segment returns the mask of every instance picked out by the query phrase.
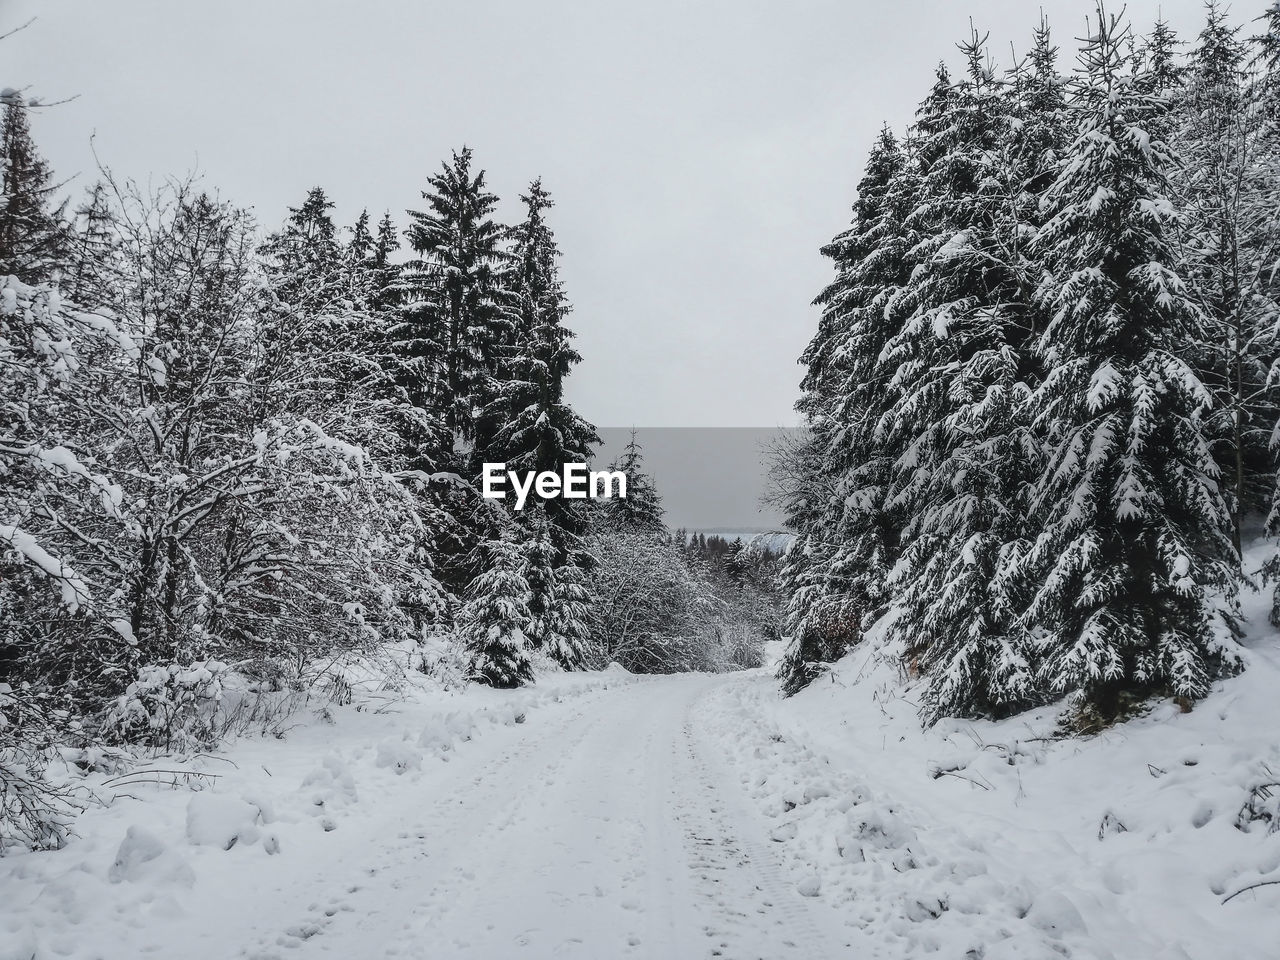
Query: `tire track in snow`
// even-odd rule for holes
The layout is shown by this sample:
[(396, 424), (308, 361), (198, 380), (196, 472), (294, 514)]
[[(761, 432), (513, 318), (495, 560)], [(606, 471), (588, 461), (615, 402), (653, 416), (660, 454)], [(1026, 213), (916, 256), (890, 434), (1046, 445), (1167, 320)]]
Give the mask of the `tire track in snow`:
[[(468, 844), (476, 822), (486, 823), (503, 812), (526, 779), (539, 773), (540, 767), (520, 772), (528, 756), (541, 754), (548, 745), (584, 727), (583, 721), (599, 693), (589, 694), (574, 703), (575, 710), (545, 726), (537, 722), (545, 713), (540, 711), (519, 730), (525, 734), (502, 746), (496, 755), (476, 744), (452, 753), (449, 763), (427, 764), (418, 783), (404, 782), (405, 801), (379, 817), (367, 847), (348, 861), (338, 860), (324, 887), (297, 921), (260, 936), (255, 946), (244, 948), (240, 954), (250, 960), (335, 956), (345, 959), (389, 955), (372, 945), (400, 927), (421, 903), (420, 886), (439, 864), (457, 872), (457, 847)], [(431, 777), (439, 777), (439, 783), (417, 791), (412, 788)]]
[(833, 960), (850, 955), (846, 931), (827, 905), (801, 897), (766, 842), (764, 820), (748, 806), (742, 785), (722, 761), (700, 706), (733, 680), (722, 676), (657, 677), (584, 698), (560, 715), (538, 712), (495, 752), (481, 743), (453, 753), (449, 764), (428, 764), (420, 780), (392, 780), (399, 795), (361, 829), (367, 845), (324, 872), (328, 882), (299, 921), (262, 939), (256, 949), (242, 953), (253, 960), (440, 957), (515, 960), (642, 960)]
[[(554, 780), (592, 730), (584, 712), (580, 712), (550, 735), (517, 744), (519, 751), (504, 755), (502, 767), (484, 775), (485, 787), (496, 792), (488, 799), (493, 804), (476, 804), (469, 793), (467, 801), (459, 801), (459, 822), (442, 831), (439, 823), (433, 828), (451, 836), (452, 843), (437, 850), (436, 858), (450, 868), (433, 882), (380, 954), (389, 957), (420, 955), (424, 937), (429, 941), (447, 911), (484, 882), (483, 868), (502, 859), (502, 848), (513, 842), (510, 834), (533, 793)], [(532, 767), (521, 772), (518, 767), (527, 765), (529, 757), (539, 757)], [(513, 764), (517, 769), (517, 776), (510, 776)], [(544, 752), (551, 755), (549, 760), (541, 759)]]
[(682, 725), (677, 758), (689, 793), (677, 817), (682, 825), (691, 869), (697, 879), (701, 895), (711, 903), (720, 924), (705, 928), (712, 945), (708, 956), (745, 960), (782, 960), (786, 958), (837, 958), (851, 955), (849, 945), (838, 922), (826, 915), (819, 924), (814, 911), (825, 906), (811, 906), (786, 879), (777, 858), (754, 835), (759, 819), (747, 806), (736, 780), (718, 761), (696, 725), (696, 703)]

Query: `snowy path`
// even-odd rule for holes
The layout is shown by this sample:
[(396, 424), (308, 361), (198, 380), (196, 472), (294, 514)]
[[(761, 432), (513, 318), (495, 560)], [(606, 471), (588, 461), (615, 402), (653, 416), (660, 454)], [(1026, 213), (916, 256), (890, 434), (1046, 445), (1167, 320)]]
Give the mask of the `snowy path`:
[[(239, 954), (254, 959), (291, 958), (603, 958), (835, 958), (860, 954), (847, 944), (853, 934), (830, 905), (803, 897), (784, 879), (763, 819), (749, 804), (740, 781), (716, 759), (723, 751), (697, 723), (697, 703), (733, 678), (688, 676), (650, 679), (539, 710), (525, 723), (477, 740), (385, 802), (378, 817), (361, 826), (369, 836), (349, 839), (343, 852), (308, 881), (290, 877), (290, 889), (258, 891), (278, 907), (253, 919), (258, 935)], [(280, 915), (280, 902), (305, 905), (298, 916)]]
[[(1274, 957), (1280, 926), (1272, 890), (1280, 872), (1280, 830), (1276, 818), (1275, 667), (1263, 660), (1190, 715), (1169, 703), (1111, 736), (1055, 741), (1053, 708), (998, 723), (958, 722), (921, 731), (911, 702), (898, 695), (896, 666), (860, 679), (865, 666), (851, 660), (801, 696), (783, 702), (767, 672), (643, 678), (617, 671), (549, 675), (521, 691), (422, 688), (303, 709), (282, 737), (245, 736), (217, 757), (161, 758), (122, 779), (98, 771), (85, 780), (107, 800), (79, 817), (76, 840), (61, 851), (0, 858), (0, 960), (383, 960), (540, 960), (546, 958), (620, 960), (908, 960), (929, 956), (986, 960), (1208, 960)], [(1246, 800), (1257, 805), (1259, 821), (1239, 821)]]

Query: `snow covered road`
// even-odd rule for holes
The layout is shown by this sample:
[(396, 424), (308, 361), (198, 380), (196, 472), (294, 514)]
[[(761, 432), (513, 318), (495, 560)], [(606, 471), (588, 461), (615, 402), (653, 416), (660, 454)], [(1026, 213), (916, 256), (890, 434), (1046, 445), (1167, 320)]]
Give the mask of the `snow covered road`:
[(768, 671), (638, 678), (620, 670), (540, 676), (537, 685), (514, 691), (433, 683), (367, 690), (343, 707), (317, 700), (260, 736), (247, 733), (216, 756), (160, 757), (122, 773), (97, 769), (82, 780), (100, 799), (76, 821), (77, 836), (61, 851), (0, 857), (0, 960), (419, 960), (645, 960), (909, 960), (929, 956), (973, 960), (1219, 960), (1221, 956), (1271, 958), (1278, 928), (1267, 887), (1231, 896), (1280, 873), (1280, 833), (1267, 806), (1257, 827), (1239, 822), (1240, 804), (1274, 779), (1274, 670), (1261, 660), (1206, 709), (1132, 721), (1122, 735), (1058, 741), (1053, 707), (1000, 723), (959, 722), (921, 731), (911, 702), (887, 694), (895, 680), (851, 659), (796, 699), (783, 701)]
[[(241, 956), (265, 958), (575, 958), (817, 958), (853, 956), (849, 930), (829, 905), (802, 896), (782, 874), (762, 817), (749, 805), (741, 783), (718, 759), (723, 751), (698, 724), (698, 703), (734, 678), (695, 675), (646, 679), (537, 710), (526, 722), (487, 734), (415, 780), (399, 780), (401, 796), (385, 798), (377, 818), (363, 818), (338, 854), (305, 879), (290, 875), (284, 888), (257, 890), (261, 911), (226, 920), (235, 926), (251, 920)], [(225, 926), (208, 934), (224, 940), (233, 931)]]

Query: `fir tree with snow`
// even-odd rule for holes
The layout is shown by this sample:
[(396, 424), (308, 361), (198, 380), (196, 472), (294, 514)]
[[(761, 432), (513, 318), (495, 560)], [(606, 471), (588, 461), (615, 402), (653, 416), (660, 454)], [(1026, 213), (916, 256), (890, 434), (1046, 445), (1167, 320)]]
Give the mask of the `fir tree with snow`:
[(498, 363), (512, 343), (514, 325), (502, 275), (509, 256), (502, 246), (505, 230), (492, 216), (499, 198), (488, 190), (484, 171), (472, 172), (472, 151), (465, 146), (428, 179), (425, 211), (409, 211), (410, 223), (406, 233), (416, 258), (406, 265), (402, 278), (405, 300), (401, 320), (394, 331), (400, 362), (397, 374), (413, 405), (441, 410), (446, 434), (441, 455), (449, 457), (458, 441), (483, 446), (486, 438), (477, 436), (479, 413), (492, 396), (492, 381)]
[(588, 618), (591, 593), (585, 571), (578, 565), (585, 560), (574, 552), (565, 551), (558, 542), (564, 534), (558, 533), (545, 508), (539, 507), (527, 509), (523, 525), (527, 532), (522, 548), (527, 564), (526, 580), (530, 591), (529, 607), (530, 618), (526, 633), (534, 649), (538, 649), (566, 669), (582, 669), (586, 660), (590, 637)]
[(781, 574), (791, 596), (786, 627), (790, 642), (779, 672), (786, 690), (793, 692), (809, 682), (821, 668), (814, 665), (837, 659), (884, 610), (888, 600), (888, 572), (897, 554), (898, 520), (885, 501), (892, 453), (878, 427), (890, 397), (882, 353), (893, 331), (884, 311), (891, 295), (905, 279), (907, 234), (902, 225), (907, 205), (906, 158), (894, 135), (886, 127), (871, 152), (858, 191), (852, 225), (821, 250), (833, 261), (837, 276), (814, 302), (823, 308), (817, 333), (800, 358), (806, 369), (798, 408), (811, 429), (802, 447), (788, 452), (798, 460), (796, 472), (807, 473), (815, 480), (798, 487), (787, 505), (790, 524), (801, 536), (789, 551)]
[(1276, 356), (1275, 302), (1268, 290), (1272, 264), (1280, 251), (1275, 242), (1276, 177), (1280, 174), (1276, 152), (1266, 143), (1264, 114), (1251, 99), (1245, 45), (1215, 2), (1206, 6), (1206, 22), (1189, 57), (1179, 101), (1178, 128), (1173, 143), (1180, 161), (1172, 177), (1174, 197), (1183, 211), (1185, 224), (1179, 247), (1182, 268), (1208, 320), (1203, 339), (1186, 351), (1198, 374), (1215, 396), (1215, 416), (1211, 422), (1215, 456), (1226, 482), (1235, 548), (1241, 550), (1246, 516), (1264, 509), (1273, 485), (1274, 466), (1268, 440), (1277, 417), (1277, 401), (1268, 373)]
[(626, 477), (626, 496), (602, 501), (599, 510), (602, 523), (610, 529), (653, 535), (666, 535), (666, 529), (661, 496), (651, 476), (644, 471), (643, 446), (638, 442), (636, 431), (632, 430), (622, 454), (610, 467), (610, 471), (621, 471)]
[(69, 297), (75, 302), (83, 303), (101, 296), (100, 292), (110, 283), (113, 270), (112, 257), (116, 243), (114, 225), (105, 183), (100, 181), (90, 187), (84, 200), (75, 208), (67, 239), (68, 247), (67, 267), (62, 278), (62, 283)]
[(928, 239), (916, 248), (921, 260), (897, 299), (900, 307), (912, 310), (887, 346), (894, 398), (880, 425), (899, 451), (889, 501), (904, 516), (903, 553), (891, 576), (900, 610), (890, 630), (911, 665), (926, 676), (924, 715), (1004, 713), (1030, 702), (1036, 694), (1029, 632), (1020, 621), (1014, 567), (1026, 544), (1024, 489), (1040, 465), (1026, 410), (1036, 371), (1026, 339), (1035, 322), (1030, 301), (1038, 269), (1027, 257), (1028, 206), (1022, 199), (1023, 181), (1035, 175), (1018, 163), (1014, 97), (994, 76), (982, 38), (975, 33), (961, 47), (967, 66), (964, 79), (954, 85), (933, 131), (922, 134), (919, 200), (907, 223)]
[(533, 675), (529, 657), (531, 645), (527, 633), (532, 617), (529, 607), (530, 589), (526, 576), (528, 564), (517, 543), (504, 537), (485, 544), (486, 568), (471, 584), (457, 619), (459, 635), (469, 654), (469, 676), (475, 681), (499, 688), (513, 688), (532, 681)]
[(20, 93), (11, 92), (3, 98), (0, 117), (0, 276), (12, 275), (27, 283), (40, 283), (54, 278), (60, 272), (61, 260), (67, 245), (66, 227), (62, 222), (62, 210), (51, 202), (60, 184), (54, 183), (52, 171), (31, 140), (29, 107)]
[[(508, 469), (558, 472), (566, 463), (585, 463), (600, 440), (594, 427), (573, 410), (564, 397), (565, 379), (581, 358), (572, 345), (573, 333), (563, 323), (570, 309), (559, 275), (559, 252), (546, 216), (554, 203), (538, 179), (521, 198), (525, 206), (525, 218), (512, 232), (513, 243), (511, 268), (505, 282), (515, 302), (517, 324), (513, 348), (500, 363), (492, 397), (482, 414), (490, 424), (484, 458), (508, 464)], [(572, 533), (581, 533), (585, 519), (577, 501), (551, 497), (543, 505), (557, 526)]]
[(348, 248), (354, 259), (358, 262), (363, 262), (369, 257), (374, 244), (373, 236), (369, 228), (370, 220), (367, 208), (362, 210), (357, 219), (350, 229), (351, 238), (348, 242)]
[(1239, 576), (1228, 514), (1204, 421), (1213, 398), (1180, 354), (1182, 345), (1200, 338), (1206, 319), (1172, 264), (1171, 238), (1179, 215), (1167, 197), (1170, 150), (1143, 125), (1162, 109), (1147, 91), (1149, 77), (1129, 70), (1124, 28), (1099, 5), (1071, 92), (1079, 131), (1045, 200), (1050, 216), (1036, 241), (1050, 267), (1037, 298), (1050, 319), (1036, 346), (1047, 373), (1034, 394), (1036, 417), (1048, 448), (1047, 468), (1033, 489), (1032, 510), (1038, 536), (1021, 565), (1032, 592), (1024, 623), (1041, 631), (1042, 677), (1053, 691), (1077, 690), (1104, 714), (1114, 716), (1125, 693), (1141, 695), (1163, 690), (1191, 700), (1206, 695), (1211, 681), (1239, 662), (1227, 624)]
[(564, 563), (555, 569), (553, 578), (554, 590), (545, 609), (540, 626), (542, 649), (566, 669), (583, 669), (593, 648), (591, 629), (592, 612), (598, 601), (591, 584), (587, 558), (579, 555), (582, 551), (572, 551)]

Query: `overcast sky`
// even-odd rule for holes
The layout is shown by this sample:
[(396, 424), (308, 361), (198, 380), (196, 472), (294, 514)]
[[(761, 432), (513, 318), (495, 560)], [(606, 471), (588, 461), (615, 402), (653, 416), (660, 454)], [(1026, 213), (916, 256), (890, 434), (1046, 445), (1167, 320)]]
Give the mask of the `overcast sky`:
[[(343, 222), (388, 208), (399, 223), (450, 148), (470, 144), (512, 219), (518, 192), (538, 174), (558, 200), (554, 216), (583, 361), (569, 390), (585, 416), (602, 426), (773, 426), (793, 423), (799, 355), (817, 320), (809, 303), (829, 274), (817, 248), (845, 224), (866, 149), (884, 120), (900, 130), (929, 86), (938, 59), (954, 62), (970, 16), (991, 34), (993, 53), (1007, 64), (1010, 41), (1024, 51), (1040, 5), (1069, 57), (1092, 0), (818, 0), (763, 3), (734, 0), (367, 2), (327, 0), (225, 0), (197, 3), (164, 0), (0, 0), (0, 32), (36, 15), (35, 24), (0, 47), (0, 86), (30, 87), (32, 96), (78, 98), (36, 116), (35, 136), (60, 176), (76, 175), (77, 190), (95, 179), (91, 134), (99, 157), (119, 174), (142, 179), (200, 169), (208, 184), (273, 226), (315, 184), (327, 189)], [(1199, 30), (1199, 0), (1130, 0), (1127, 11), (1144, 32), (1159, 10), (1186, 37)], [(1264, 0), (1242, 0), (1233, 7), (1241, 19), (1262, 12)]]

